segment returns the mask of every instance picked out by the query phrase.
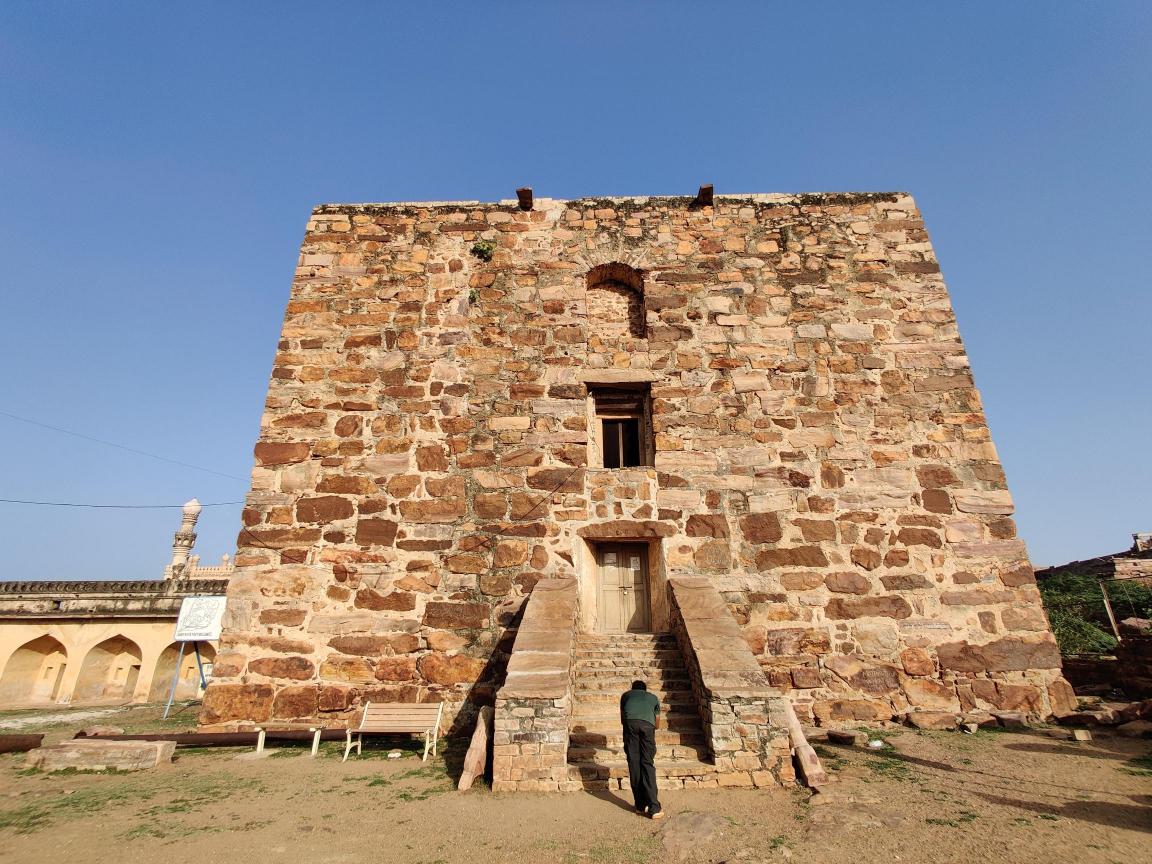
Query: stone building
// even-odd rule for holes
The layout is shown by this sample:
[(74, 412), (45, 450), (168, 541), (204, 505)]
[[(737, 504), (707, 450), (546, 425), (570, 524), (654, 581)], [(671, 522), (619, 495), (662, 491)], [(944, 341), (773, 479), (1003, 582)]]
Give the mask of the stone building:
[(1003, 709), (1040, 717), (1069, 708), (1070, 693), (1012, 514), (1013, 508), (928, 234), (907, 194), (714, 195), (705, 186), (695, 198), (534, 199), (522, 189), (518, 201), (319, 206), (309, 219), (270, 382), (219, 656), (201, 720), (208, 725), (304, 718), (344, 724), (364, 701), (448, 701), (452, 713), (496, 702), (496, 788), (565, 789), (620, 776), (614, 688), (638, 674), (653, 677), (669, 708), (670, 729), (661, 739), (661, 782), (685, 785), (762, 784), (789, 780), (787, 714), (824, 725)]
[[(179, 655), (179, 645), (173, 642), (175, 624), (184, 596), (223, 594), (233, 566), (227, 555), (218, 566), (200, 566), (198, 556), (190, 554), (196, 538), (194, 528), (201, 506), (194, 499), (184, 506), (181, 528), (175, 534), (172, 560), (164, 571), (164, 579), (123, 581), (68, 580), (0, 582), (0, 708), (64, 704), (90, 704), (159, 701), (168, 697)], [(182, 660), (176, 696), (181, 699), (199, 696), (199, 677), (194, 655), (186, 654)], [(205, 663), (215, 658), (215, 645), (203, 644), (200, 650)]]

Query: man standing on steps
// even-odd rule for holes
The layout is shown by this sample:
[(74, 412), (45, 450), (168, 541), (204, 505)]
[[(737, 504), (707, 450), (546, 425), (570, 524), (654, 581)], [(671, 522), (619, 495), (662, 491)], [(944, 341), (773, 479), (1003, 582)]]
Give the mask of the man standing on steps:
[(631, 788), (637, 812), (653, 819), (662, 819), (664, 815), (658, 799), (654, 762), (656, 750), (655, 733), (658, 723), (660, 703), (656, 696), (647, 692), (646, 683), (637, 679), (620, 698), (620, 713)]

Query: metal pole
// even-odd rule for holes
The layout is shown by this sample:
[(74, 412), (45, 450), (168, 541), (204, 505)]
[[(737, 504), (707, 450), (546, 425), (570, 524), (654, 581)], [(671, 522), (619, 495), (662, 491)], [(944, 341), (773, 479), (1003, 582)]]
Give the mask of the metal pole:
[(173, 702), (179, 679), (181, 663), (185, 647), (185, 642), (181, 641), (175, 670), (172, 683), (165, 710), (163, 715), (163, 719), (168, 719), (171, 706)]
[(198, 642), (193, 642), (196, 660), (200, 678), (201, 690), (206, 690), (207, 684), (202, 662), (202, 658), (198, 648)]
[(1104, 601), (1105, 608), (1112, 628), (1117, 641), (1121, 641), (1121, 637), (1105, 584), (1105, 580), (1100, 580), (1099, 583)]

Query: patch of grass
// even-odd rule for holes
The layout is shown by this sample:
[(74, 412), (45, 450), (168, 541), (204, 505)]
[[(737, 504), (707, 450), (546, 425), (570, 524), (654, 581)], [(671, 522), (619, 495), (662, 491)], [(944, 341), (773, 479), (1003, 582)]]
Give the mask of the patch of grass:
[(439, 764), (428, 764), (421, 767), (411, 769), (397, 776), (395, 780), (402, 780), (418, 778), (423, 779), (441, 779), (446, 776), (446, 770), (444, 766)]
[(875, 773), (887, 778), (900, 782), (920, 782), (914, 771), (902, 760), (889, 756), (869, 756), (864, 765)]
[(151, 799), (155, 793), (151, 790), (136, 785), (116, 784), (102, 784), (72, 791), (58, 793), (50, 797), (39, 798), (35, 804), (0, 811), (0, 830), (10, 830), (18, 834), (30, 834), (47, 827), (60, 819), (77, 818), (101, 812), (108, 808), (122, 807), (128, 804)]
[(769, 841), (769, 849), (773, 851), (783, 848), (791, 848), (792, 843), (786, 835), (775, 835)]
[(1119, 766), (1120, 770), (1125, 773), (1137, 776), (1152, 776), (1152, 753), (1130, 759), (1123, 765)]
[(1039, 818), (1048, 821), (1059, 821), (1059, 817), (1054, 814), (1047, 813), (1039, 814)]
[(406, 802), (423, 801), (435, 796), (451, 791), (453, 787), (447, 786), (434, 786), (423, 790), (415, 791), (402, 790), (396, 793), (395, 798), (400, 801)]
[(380, 777), (374, 777), (368, 781), (367, 785), (371, 787), (384, 787), (391, 786), (393, 782), (391, 779)]
[(823, 745), (816, 745), (814, 749), (822, 764), (827, 770), (834, 771), (839, 771), (849, 764), (847, 760), (839, 753)]

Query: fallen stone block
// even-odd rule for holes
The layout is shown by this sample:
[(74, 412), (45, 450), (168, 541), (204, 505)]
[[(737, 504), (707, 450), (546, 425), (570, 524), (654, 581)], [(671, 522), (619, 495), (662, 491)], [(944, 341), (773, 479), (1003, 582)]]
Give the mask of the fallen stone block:
[(1092, 735), (1090, 731), (1086, 729), (1076, 729), (1072, 731), (1072, 739), (1078, 742), (1088, 742), (1092, 741)]
[(827, 740), (829, 743), (848, 746), (856, 746), (860, 737), (860, 733), (843, 730), (829, 730), (827, 733)]
[(1000, 727), (1007, 729), (1024, 729), (1028, 728), (1027, 718), (1024, 714), (1016, 712), (992, 712), (996, 718)]
[(925, 711), (914, 711), (905, 715), (905, 721), (910, 725), (918, 729), (940, 731), (953, 730), (957, 728), (958, 719), (956, 714), (949, 712)]
[(1116, 732), (1122, 736), (1136, 738), (1147, 738), (1152, 737), (1152, 722), (1141, 719), (1137, 719), (1120, 725), (1116, 727)]
[(95, 739), (76, 739), (66, 742), (42, 747), (30, 752), (26, 766), (46, 771), (58, 771), (71, 768), (86, 771), (134, 771), (150, 769), (173, 760), (176, 744), (170, 741), (103, 741)]

